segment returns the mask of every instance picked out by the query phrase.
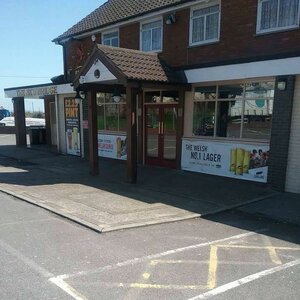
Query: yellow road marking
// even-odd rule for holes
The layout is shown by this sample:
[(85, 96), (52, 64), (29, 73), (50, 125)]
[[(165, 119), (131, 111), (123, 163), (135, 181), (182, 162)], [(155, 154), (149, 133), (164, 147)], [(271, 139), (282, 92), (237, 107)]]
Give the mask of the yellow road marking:
[(216, 277), (218, 261), (217, 255), (217, 251), (218, 247), (214, 245), (211, 245), (210, 252), (210, 257), (208, 274), (207, 287), (209, 289), (213, 289), (216, 285)]
[(269, 248), (273, 248), (277, 250), (289, 250), (300, 251), (300, 248), (293, 247), (289, 247), (271, 246), (252, 246), (246, 245), (248, 246), (240, 245), (216, 245), (217, 247), (222, 248), (233, 248), (250, 249), (264, 249), (269, 250)]
[(276, 252), (276, 248), (270, 246), (270, 247), (267, 248), (267, 249), (269, 253), (269, 255), (271, 259), (274, 264), (278, 264), (278, 265), (282, 264), (282, 262)]
[(271, 241), (269, 237), (264, 235), (261, 235), (261, 237), (266, 246), (270, 248), (267, 248), (271, 261), (275, 264), (280, 265), (282, 264), (282, 262), (277, 254), (276, 250), (273, 246)]
[(142, 274), (144, 275), (142, 275), (145, 280), (148, 280), (150, 276), (150, 274), (146, 272), (144, 273)]
[(148, 289), (164, 289), (183, 290), (189, 289), (194, 290), (201, 289), (205, 289), (209, 288), (207, 286), (197, 285), (175, 285), (169, 284), (171, 285), (154, 284), (136, 283), (131, 283), (130, 286), (131, 288)]
[(157, 265), (157, 261), (155, 260), (151, 260), (150, 265), (153, 266)]

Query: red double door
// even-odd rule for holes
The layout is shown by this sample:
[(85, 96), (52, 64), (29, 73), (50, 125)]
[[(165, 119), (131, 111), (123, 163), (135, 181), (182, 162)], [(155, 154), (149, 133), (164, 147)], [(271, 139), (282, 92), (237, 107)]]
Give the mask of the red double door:
[(176, 151), (177, 140), (178, 112), (177, 105), (171, 104), (172, 105), (166, 104), (156, 105), (150, 104), (145, 106), (145, 163), (148, 164), (172, 168), (176, 168)]

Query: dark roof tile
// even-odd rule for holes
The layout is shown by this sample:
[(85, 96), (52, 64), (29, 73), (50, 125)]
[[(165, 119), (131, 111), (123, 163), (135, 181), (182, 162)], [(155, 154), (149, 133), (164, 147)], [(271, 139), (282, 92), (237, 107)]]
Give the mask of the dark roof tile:
[(95, 29), (103, 27), (107, 25), (116, 23), (125, 20), (157, 10), (163, 8), (174, 5), (177, 5), (186, 2), (196, 1), (194, 0), (109, 0), (84, 18), (65, 32), (52, 41), (59, 41), (62, 39), (66, 38)]

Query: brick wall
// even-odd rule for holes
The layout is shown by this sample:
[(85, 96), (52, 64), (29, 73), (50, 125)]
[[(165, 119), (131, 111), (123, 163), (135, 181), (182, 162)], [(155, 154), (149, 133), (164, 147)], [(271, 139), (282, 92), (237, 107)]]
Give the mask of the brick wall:
[[(242, 61), (262, 59), (279, 55), (288, 56), (293, 53), (300, 52), (300, 43), (296, 43), (300, 38), (300, 29), (272, 33), (260, 35), (256, 35), (257, 9), (257, 0), (227, 0), (221, 2), (221, 14), (220, 41), (215, 43), (197, 46), (189, 46), (189, 33), (190, 9), (184, 9), (176, 11), (176, 23), (171, 25), (166, 25), (165, 20), (168, 14), (164, 16), (164, 35), (162, 58), (174, 67), (188, 67), (205, 64), (216, 64), (226, 62)], [(90, 36), (80, 41), (74, 40), (66, 44), (66, 57), (67, 69), (75, 70), (78, 66), (82, 65), (94, 46)], [(139, 49), (139, 43), (140, 27), (139, 23), (134, 23), (119, 27), (120, 47), (135, 49)], [(98, 34), (96, 40), (99, 44), (102, 35)]]
[(282, 55), (288, 55), (288, 53), (293, 53), (300, 50), (300, 44), (294, 42), (300, 38), (300, 29), (261, 35), (256, 35), (257, 9), (257, 0), (228, 0), (222, 2), (221, 11), (220, 42), (205, 45), (189, 47), (188, 34), (189, 36), (189, 26), (190, 10), (186, 9), (176, 13), (176, 23), (172, 25), (164, 25), (164, 45), (163, 58), (172, 65), (178, 67), (185, 66), (183, 67), (205, 64), (239, 60), (254, 60), (269, 56)]
[(120, 47), (124, 48), (133, 49), (139, 49), (139, 37), (140, 29), (139, 31), (140, 26), (139, 23), (136, 23), (124, 26), (123, 25), (120, 29), (119, 27), (119, 33)]
[[(70, 81), (75, 77), (76, 73), (80, 67), (84, 64), (88, 57), (91, 53), (95, 45), (90, 36), (87, 37), (81, 40), (72, 40), (67, 43), (66, 43), (65, 47), (66, 51), (65, 65), (65, 69), (67, 72), (67, 80)], [(96, 37), (96, 42), (99, 43), (101, 42), (101, 34), (97, 34)]]
[(274, 189), (284, 191), (285, 187), (287, 163), (289, 147), (290, 132), (294, 93), (295, 76), (282, 76), (276, 78), (275, 86), (277, 86), (278, 79), (287, 81), (287, 87), (285, 91), (281, 91), (275, 88), (273, 113), (272, 128), (270, 146), (270, 155), (271, 153), (268, 181)]

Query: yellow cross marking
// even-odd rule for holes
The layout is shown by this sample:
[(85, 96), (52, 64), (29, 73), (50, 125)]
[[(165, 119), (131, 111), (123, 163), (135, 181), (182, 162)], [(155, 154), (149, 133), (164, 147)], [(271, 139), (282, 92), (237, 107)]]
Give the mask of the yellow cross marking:
[(216, 285), (216, 278), (218, 262), (217, 253), (218, 247), (214, 245), (212, 245), (210, 249), (210, 253), (209, 268), (208, 273), (207, 288), (209, 289), (213, 289)]
[(142, 274), (144, 275), (142, 275), (145, 280), (148, 280), (150, 276), (150, 274), (146, 272), (144, 273)]
[(207, 286), (205, 285), (175, 285), (171, 284), (169, 285), (153, 284), (137, 283), (133, 283), (129, 285), (131, 288), (150, 289), (165, 289), (180, 290), (184, 290), (188, 289), (195, 290), (201, 289), (199, 290), (207, 289)]

